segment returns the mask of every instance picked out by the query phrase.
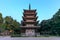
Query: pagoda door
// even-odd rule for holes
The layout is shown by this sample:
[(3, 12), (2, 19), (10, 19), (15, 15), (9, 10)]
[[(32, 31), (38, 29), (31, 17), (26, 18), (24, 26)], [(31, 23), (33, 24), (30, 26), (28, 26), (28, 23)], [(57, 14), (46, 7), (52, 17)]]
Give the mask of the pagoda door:
[(35, 30), (31, 29), (26, 29), (26, 36), (35, 36)]

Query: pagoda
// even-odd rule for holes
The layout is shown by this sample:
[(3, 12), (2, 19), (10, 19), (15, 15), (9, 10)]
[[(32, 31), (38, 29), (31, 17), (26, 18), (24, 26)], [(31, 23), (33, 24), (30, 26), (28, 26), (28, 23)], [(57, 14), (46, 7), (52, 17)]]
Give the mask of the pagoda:
[(21, 36), (36, 36), (41, 33), (38, 32), (38, 28), (41, 28), (38, 26), (37, 25), (39, 21), (37, 21), (38, 16), (35, 15), (37, 15), (36, 10), (35, 8), (35, 10), (31, 10), (31, 5), (29, 3), (29, 9), (28, 10), (24, 9), (23, 16), (22, 15), (23, 20), (21, 22), (22, 26), (20, 27), (21, 29)]

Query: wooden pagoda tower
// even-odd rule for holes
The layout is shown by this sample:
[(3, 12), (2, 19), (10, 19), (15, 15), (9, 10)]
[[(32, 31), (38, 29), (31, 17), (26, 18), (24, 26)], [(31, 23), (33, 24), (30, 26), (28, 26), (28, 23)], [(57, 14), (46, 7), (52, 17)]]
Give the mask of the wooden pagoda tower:
[(38, 16), (35, 15), (37, 15), (36, 10), (35, 8), (35, 10), (31, 10), (31, 7), (29, 3), (29, 9), (27, 10), (24, 9), (23, 16), (22, 15), (23, 20), (21, 22), (22, 26), (20, 27), (21, 29), (21, 35), (24, 36), (37, 36), (37, 34), (40, 33), (36, 30), (41, 27), (37, 26), (37, 25), (39, 21), (37, 21)]

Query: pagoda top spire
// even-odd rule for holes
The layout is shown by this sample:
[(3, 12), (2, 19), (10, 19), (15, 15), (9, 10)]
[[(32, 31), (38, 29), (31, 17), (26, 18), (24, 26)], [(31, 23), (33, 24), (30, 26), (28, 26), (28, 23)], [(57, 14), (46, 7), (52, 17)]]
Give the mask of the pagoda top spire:
[(31, 5), (29, 3), (29, 10), (31, 10)]

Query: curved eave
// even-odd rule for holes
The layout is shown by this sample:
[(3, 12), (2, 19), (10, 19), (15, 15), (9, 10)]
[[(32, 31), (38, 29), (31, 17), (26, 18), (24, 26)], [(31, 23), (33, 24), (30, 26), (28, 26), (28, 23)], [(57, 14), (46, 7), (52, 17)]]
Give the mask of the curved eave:
[(37, 14), (38, 13), (33, 13), (27, 14), (29, 13), (23, 13), (24, 17), (26, 15), (32, 15), (36, 16)]
[(34, 21), (22, 21), (25, 23), (37, 23)]
[(33, 29), (40, 28), (40, 26), (20, 26), (20, 28), (24, 28)]
[(25, 9), (24, 10), (23, 8), (24, 12), (28, 12), (33, 11), (31, 12), (36, 12), (36, 9), (29, 10)]
[(35, 19), (35, 21), (38, 17), (39, 16), (35, 17), (23, 17), (22, 15), (23, 20), (28, 19)]
[(40, 21), (36, 21), (35, 25), (37, 25), (39, 22)]
[(23, 25), (27, 24), (25, 22), (21, 21), (21, 24)]
[(38, 17), (37, 15), (36, 19), (36, 21)]

